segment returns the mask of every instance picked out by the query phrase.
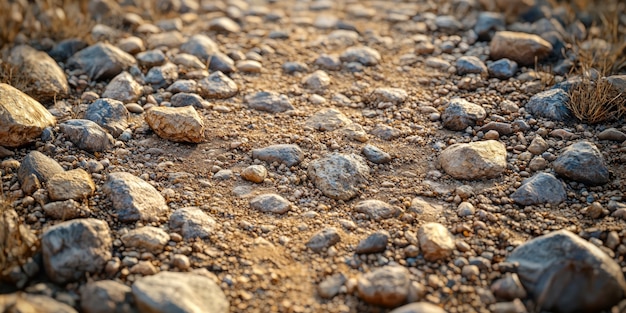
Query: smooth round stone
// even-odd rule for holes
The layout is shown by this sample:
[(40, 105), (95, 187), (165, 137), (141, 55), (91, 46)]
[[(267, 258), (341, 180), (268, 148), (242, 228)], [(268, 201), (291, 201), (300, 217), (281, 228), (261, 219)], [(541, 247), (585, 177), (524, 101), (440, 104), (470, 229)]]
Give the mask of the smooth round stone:
[(125, 106), (128, 111), (132, 113), (140, 114), (144, 112), (144, 108), (140, 105), (136, 103), (129, 103), (125, 105)]

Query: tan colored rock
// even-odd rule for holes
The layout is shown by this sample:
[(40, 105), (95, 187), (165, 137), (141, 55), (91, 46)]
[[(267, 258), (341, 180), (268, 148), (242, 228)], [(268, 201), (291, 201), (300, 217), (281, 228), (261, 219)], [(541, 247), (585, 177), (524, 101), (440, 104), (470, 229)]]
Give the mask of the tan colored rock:
[(495, 60), (506, 58), (517, 62), (522, 65), (533, 65), (536, 57), (538, 62), (549, 55), (553, 48), (551, 44), (537, 35), (518, 32), (500, 31), (495, 34), (490, 44), (490, 57)]
[(23, 90), (27, 94), (39, 101), (46, 102), (52, 102), (57, 97), (67, 94), (69, 90), (67, 79), (61, 67), (46, 53), (35, 49), (26, 45), (19, 45), (12, 49), (9, 59), (10, 63), (19, 68), (19, 75), (23, 76), (23, 80), (27, 82)]
[(266, 168), (262, 165), (251, 165), (243, 170), (241, 173), (241, 177), (246, 180), (249, 181), (256, 183), (262, 183), (266, 177), (267, 176), (267, 172)]
[(50, 199), (54, 201), (61, 201), (70, 199), (79, 200), (91, 196), (95, 191), (95, 185), (89, 173), (82, 169), (75, 169), (68, 171), (62, 172), (55, 175), (48, 181), (47, 186)]
[(486, 179), (493, 178), (503, 173), (506, 168), (506, 147), (501, 143), (494, 140), (487, 140), (478, 142), (455, 144), (445, 149), (441, 154), (439, 158), (441, 166), (446, 173), (457, 179), (473, 180), (478, 179)]
[(410, 280), (409, 279), (410, 274), (406, 267), (400, 266), (384, 266), (386, 267), (378, 268), (369, 273), (362, 275), (358, 280), (357, 288), (359, 297), (364, 301), (370, 304), (391, 307), (395, 307), (402, 304), (406, 301), (409, 291)]
[(46, 127), (55, 125), (56, 120), (45, 107), (35, 100), (14, 87), (6, 84), (0, 83), (0, 145), (10, 147), (18, 147), (29, 143), (38, 138)]
[(436, 223), (427, 223), (420, 228), (418, 232), (418, 237), (421, 249), (424, 255), (424, 258), (429, 261), (435, 261), (448, 258), (452, 253), (455, 247), (454, 239), (451, 233), (442, 224)]
[(204, 137), (204, 131), (205, 127), (202, 119), (195, 109), (190, 105), (185, 107), (154, 107), (147, 111), (145, 119), (150, 127), (159, 137), (178, 142), (185, 142), (198, 143), (202, 141)]
[(141, 95), (143, 91), (142, 86), (138, 83), (135, 80), (130, 73), (124, 71), (113, 78), (106, 88), (102, 96), (104, 98), (110, 98), (127, 103), (137, 101)]

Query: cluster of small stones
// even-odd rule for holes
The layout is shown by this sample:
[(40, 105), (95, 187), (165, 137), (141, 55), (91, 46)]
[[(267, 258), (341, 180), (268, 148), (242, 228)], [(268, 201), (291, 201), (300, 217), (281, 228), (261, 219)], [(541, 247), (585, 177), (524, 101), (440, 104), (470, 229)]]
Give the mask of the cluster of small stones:
[[(228, 1), (154, 0), (163, 17), (141, 16), (114, 0), (91, 0), (87, 3), (95, 22), (88, 41), (78, 38), (31, 41), (21, 33), (0, 60), (18, 68), (28, 84), (21, 90), (0, 83), (0, 152), (3, 190), (13, 206), (3, 213), (4, 229), (41, 248), (33, 253), (6, 236), (0, 237), (9, 265), (0, 272), (0, 291), (25, 291), (0, 295), (0, 307), (39, 312), (413, 312), (581, 312), (622, 311), (625, 302), (626, 204), (623, 186), (626, 175), (626, 127), (618, 121), (597, 125), (579, 124), (568, 109), (568, 91), (577, 78), (565, 76), (576, 61), (575, 52), (566, 50), (569, 35), (586, 44), (601, 44), (590, 35), (600, 31), (583, 14), (572, 20), (565, 9), (537, 1), (421, 1), (408, 3), (341, 1)], [(626, 76), (607, 77), (620, 92), (626, 92)], [(551, 73), (534, 71), (535, 62), (553, 65)], [(123, 23), (106, 25), (110, 16), (122, 17)], [(553, 87), (543, 84), (549, 78), (559, 83)]]

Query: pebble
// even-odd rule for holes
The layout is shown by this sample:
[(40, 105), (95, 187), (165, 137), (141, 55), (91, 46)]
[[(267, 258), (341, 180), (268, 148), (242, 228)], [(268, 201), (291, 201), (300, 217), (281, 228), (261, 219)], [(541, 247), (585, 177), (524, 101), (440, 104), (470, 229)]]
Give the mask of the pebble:
[(169, 220), (169, 226), (172, 231), (181, 233), (185, 240), (192, 240), (196, 238), (204, 239), (209, 238), (215, 229), (216, 223), (214, 219), (197, 207), (184, 207), (173, 212)]
[(515, 273), (507, 273), (502, 277), (495, 281), (491, 286), (491, 290), (496, 297), (506, 300), (523, 299), (527, 297), (527, 293), (520, 280), (518, 275)]
[(156, 254), (160, 253), (170, 239), (169, 235), (163, 230), (159, 228), (150, 226), (144, 226), (131, 230), (120, 238), (126, 248), (134, 248), (150, 252)]
[(132, 65), (136, 63), (135, 57), (123, 51), (118, 48), (107, 43), (98, 43), (79, 51), (70, 58), (67, 62), (68, 69), (81, 69), (88, 75), (91, 80), (105, 80), (114, 77)]
[(114, 137), (118, 137), (124, 130), (128, 128), (129, 124), (128, 120), (129, 116), (129, 112), (121, 101), (107, 98), (101, 98), (90, 104), (85, 112), (85, 119), (93, 121), (110, 133)]
[(358, 278), (357, 291), (360, 298), (369, 304), (390, 307), (396, 307), (404, 303), (408, 296), (410, 284), (409, 276), (409, 272), (404, 266), (385, 266), (375, 269), (368, 273), (363, 274)]
[(193, 106), (185, 106), (183, 107), (153, 107), (146, 112), (145, 119), (150, 127), (159, 137), (173, 141), (180, 142), (199, 143), (204, 140), (204, 135), (205, 125), (203, 120)]
[(576, 181), (591, 185), (601, 185), (610, 182), (609, 172), (601, 153), (593, 143), (585, 141), (581, 141), (573, 144), (562, 150), (559, 156), (553, 163), (554, 170), (559, 176)]
[(290, 144), (279, 144), (252, 150), (252, 157), (269, 163), (276, 162), (282, 163), (289, 167), (299, 164), (304, 159), (304, 153), (298, 145)]
[(244, 60), (236, 62), (236, 67), (238, 71), (245, 73), (257, 73), (255, 74), (261, 73), (262, 69), (263, 68), (261, 63), (257, 61), (253, 60)]
[(355, 211), (357, 212), (366, 214), (369, 218), (378, 221), (395, 217), (400, 213), (398, 208), (391, 205), (385, 202), (378, 200), (372, 199), (359, 201), (355, 206)]
[(262, 165), (251, 165), (244, 169), (241, 173), (241, 177), (246, 180), (249, 181), (256, 183), (262, 183), (265, 179), (267, 176), (267, 169)]
[(76, 169), (68, 171), (60, 172), (51, 177), (46, 184), (49, 196), (50, 199), (54, 201), (62, 201), (71, 199), (76, 200), (81, 200), (90, 197), (95, 192), (96, 187), (89, 173), (82, 169)]
[(330, 77), (324, 70), (318, 70), (306, 76), (302, 80), (302, 84), (308, 89), (316, 93), (321, 93), (323, 94), (330, 85), (331, 81)]
[(386, 250), (389, 239), (389, 233), (386, 231), (379, 231), (370, 235), (366, 238), (360, 241), (357, 246), (355, 252), (357, 254), (368, 254), (384, 252)]
[(343, 52), (340, 57), (340, 60), (345, 63), (356, 62), (366, 66), (373, 66), (378, 64), (381, 60), (381, 56), (379, 52), (374, 49), (367, 47), (350, 47)]
[(564, 122), (572, 120), (572, 114), (567, 105), (570, 99), (568, 94), (561, 89), (550, 89), (536, 94), (526, 103), (525, 107), (530, 113), (540, 117), (544, 117), (554, 121), (559, 121)]
[(457, 179), (473, 180), (476, 179), (487, 179), (496, 177), (503, 173), (507, 166), (506, 157), (506, 150), (503, 144), (494, 140), (488, 140), (486, 141), (474, 142), (467, 144), (455, 144), (446, 148), (439, 157), (439, 161), (444, 171), (451, 176)]
[(428, 302), (413, 302), (397, 308), (389, 312), (392, 313), (444, 313), (447, 312), (440, 307)]
[(488, 72), (491, 77), (493, 77), (504, 80), (513, 77), (517, 73), (518, 67), (517, 62), (513, 61), (506, 58), (502, 58), (489, 64), (488, 67)]
[(598, 139), (601, 140), (607, 140), (611, 141), (622, 142), (626, 141), (626, 134), (614, 128), (609, 128), (605, 130), (604, 130), (598, 134)]
[(124, 71), (113, 78), (106, 88), (102, 95), (102, 98), (109, 98), (120, 101), (125, 103), (130, 102), (136, 102), (142, 94), (143, 90), (141, 85), (135, 80), (129, 72)]
[(239, 88), (237, 84), (231, 79), (223, 73), (219, 71), (211, 73), (208, 77), (201, 79), (198, 83), (199, 94), (205, 98), (214, 99), (223, 99), (230, 98), (234, 96), (239, 92)]
[(317, 290), (319, 296), (325, 299), (331, 299), (340, 293), (341, 287), (346, 283), (347, 279), (343, 274), (339, 273), (330, 276), (325, 279), (319, 283)]
[(102, 188), (104, 192), (112, 202), (114, 211), (115, 209), (118, 219), (123, 222), (148, 221), (156, 221), (159, 217), (169, 210), (162, 195), (151, 185), (142, 179), (126, 172), (113, 172), (108, 175), (107, 181)]
[(382, 164), (390, 162), (392, 159), (390, 155), (379, 148), (375, 146), (368, 144), (363, 147), (362, 152), (365, 157), (371, 162), (378, 164)]
[[(58, 97), (60, 98), (69, 93), (69, 87), (67, 79), (64, 73), (55, 60), (46, 53), (35, 49), (27, 45), (18, 45), (12, 49), (7, 61), (15, 67), (20, 69), (20, 79), (24, 81), (36, 81), (36, 84), (31, 83), (21, 84), (21, 91), (34, 98), (35, 100), (43, 102), (53, 102)], [(16, 111), (16, 107), (10, 111)]]
[(425, 259), (429, 261), (436, 261), (450, 257), (455, 248), (455, 244), (454, 239), (450, 232), (442, 225), (438, 223), (425, 223), (418, 231), (418, 236), (420, 247)]
[(267, 213), (283, 214), (290, 210), (293, 205), (288, 201), (279, 195), (275, 194), (264, 194), (254, 197), (250, 202), (250, 206), (252, 209)]
[(290, 100), (286, 95), (273, 92), (262, 91), (256, 93), (245, 96), (245, 100), (248, 105), (251, 109), (272, 113), (278, 113), (287, 111), (295, 109)]
[(132, 296), (131, 292), (131, 288), (119, 282), (112, 280), (101, 280), (99, 281), (90, 281), (80, 288), (81, 302), (80, 307), (84, 313), (106, 313), (110, 312), (127, 313), (132, 313), (137, 311), (128, 300)]
[(96, 123), (90, 120), (80, 119), (71, 119), (59, 125), (62, 133), (64, 133), (71, 142), (79, 148), (91, 152), (101, 152), (110, 149), (114, 140), (112, 136)]
[(482, 121), (486, 116), (486, 111), (480, 106), (463, 99), (456, 98), (451, 100), (441, 116), (444, 127), (451, 130), (463, 130), (470, 126), (474, 126), (478, 122)]
[(497, 31), (493, 37), (490, 43), (489, 49), (491, 58), (495, 60), (507, 58), (516, 62), (522, 65), (531, 65), (535, 63), (535, 58), (539, 61), (541, 61), (550, 54), (553, 48), (551, 44), (540, 37), (536, 35), (526, 33), (506, 31)]
[(463, 56), (458, 58), (455, 64), (457, 71), (457, 75), (462, 76), (468, 74), (474, 74), (487, 75), (488, 71), (487, 66), (478, 58), (474, 56)]
[(341, 238), (338, 232), (335, 228), (330, 227), (321, 230), (312, 236), (306, 244), (306, 246), (314, 252), (320, 253), (328, 249), (338, 243), (341, 239)]
[(523, 181), (521, 186), (516, 191), (510, 195), (511, 199), (516, 203), (522, 205), (529, 205), (550, 203), (553, 204), (559, 204), (567, 199), (567, 194), (563, 183), (558, 179), (549, 173), (539, 173)]

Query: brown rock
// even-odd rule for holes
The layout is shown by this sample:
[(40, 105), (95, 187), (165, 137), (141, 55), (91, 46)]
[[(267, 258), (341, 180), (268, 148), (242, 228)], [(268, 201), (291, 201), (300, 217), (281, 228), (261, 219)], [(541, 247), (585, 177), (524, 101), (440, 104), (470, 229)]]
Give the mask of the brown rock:
[(171, 107), (154, 107), (147, 111), (145, 119), (150, 127), (158, 136), (172, 141), (198, 143), (202, 141), (204, 137), (204, 131), (205, 127), (202, 119), (195, 109), (191, 106), (173, 108)]
[(500, 31), (495, 34), (490, 44), (490, 57), (495, 60), (506, 58), (510, 59), (519, 63), (522, 65), (531, 65), (535, 63), (535, 58), (540, 61), (549, 55), (553, 48), (551, 44), (540, 37), (536, 35), (518, 32)]
[(0, 145), (10, 147), (18, 147), (29, 143), (38, 138), (46, 127), (55, 125), (56, 119), (37, 101), (15, 88), (6, 84), (0, 83)]

